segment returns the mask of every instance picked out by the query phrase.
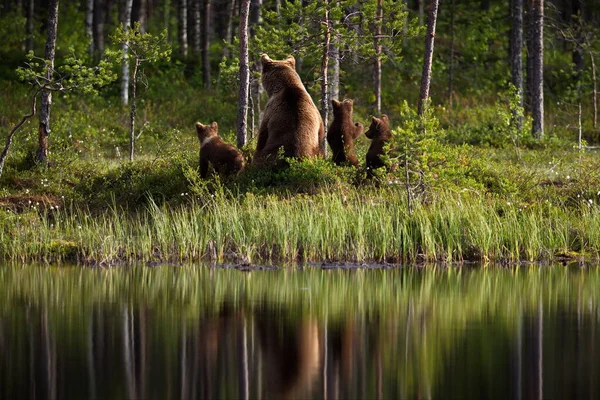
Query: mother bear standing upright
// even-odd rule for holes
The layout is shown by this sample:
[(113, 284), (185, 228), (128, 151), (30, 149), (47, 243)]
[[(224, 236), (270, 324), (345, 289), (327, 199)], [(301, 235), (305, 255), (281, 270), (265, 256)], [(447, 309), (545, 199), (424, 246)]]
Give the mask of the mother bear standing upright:
[(295, 70), (295, 58), (289, 55), (284, 61), (274, 60), (264, 53), (261, 57), (262, 65), (262, 84), (269, 97), (263, 113), (258, 135), (258, 141), (254, 157), (254, 164), (272, 163), (276, 158), (279, 150), (282, 146), (284, 157), (291, 157), (302, 158), (323, 155), (321, 145), (324, 139), (325, 133), (323, 122), (319, 112)]

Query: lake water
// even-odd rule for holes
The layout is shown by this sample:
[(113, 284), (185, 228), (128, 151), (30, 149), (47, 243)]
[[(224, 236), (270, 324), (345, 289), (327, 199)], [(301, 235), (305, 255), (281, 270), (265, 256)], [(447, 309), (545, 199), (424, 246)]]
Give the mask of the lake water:
[(531, 266), (508, 269), (496, 268), (458, 268), (322, 270), (318, 268), (292, 268), (251, 272), (195, 266), (97, 269), (74, 267), (1, 266), (0, 272), (0, 399), (87, 398), (212, 398), (217, 399), (296, 398), (335, 399), (496, 398), (500, 399), (595, 398), (600, 397), (600, 322), (599, 318), (600, 274), (596, 267), (564, 266)]

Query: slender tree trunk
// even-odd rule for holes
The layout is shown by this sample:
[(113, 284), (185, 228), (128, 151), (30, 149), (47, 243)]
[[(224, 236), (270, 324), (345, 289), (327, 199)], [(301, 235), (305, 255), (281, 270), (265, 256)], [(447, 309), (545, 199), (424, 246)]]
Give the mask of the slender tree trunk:
[[(130, 67), (128, 56), (128, 42), (124, 42), (122, 47), (123, 53), (123, 57), (121, 69), (121, 101), (123, 105), (128, 105), (129, 101), (129, 89), (130, 83), (129, 79)], [(125, 32), (128, 32), (131, 24), (131, 17), (133, 0), (125, 0), (123, 4), (122, 15), (122, 22)]]
[(251, 0), (250, 17), (250, 31), (251, 35), (254, 35), (255, 26), (256, 26), (261, 23), (262, 7), (263, 0)]
[[(48, 155), (48, 137), (51, 131), (50, 126), (50, 115), (52, 100), (52, 93), (48, 90), (43, 90), (41, 94), (41, 105), (39, 121), (39, 146), (36, 153), (36, 161), (40, 163), (46, 163)], [(46, 69), (45, 78), (49, 83), (53, 78), (54, 62), (55, 54), (58, 17), (59, 0), (50, 0), (48, 8), (48, 24), (47, 37), (45, 51), (45, 59), (47, 64)]]
[(163, 15), (163, 30), (166, 30), (168, 33), (168, 37), (169, 43), (172, 39), (170, 27), (171, 3), (171, 0), (165, 0), (164, 2)]
[[(147, 29), (147, 12), (148, 8), (147, 0), (136, 0), (133, 4), (131, 15), (131, 20), (135, 22), (140, 22), (140, 33), (146, 33)], [(126, 0), (124, 1), (130, 1)]]
[(187, 24), (187, 0), (179, 0), (179, 11), (178, 15), (179, 19), (178, 23), (179, 33), (179, 48), (180, 54), (182, 58), (187, 58), (188, 52), (188, 47)]
[(425, 54), (422, 74), (420, 94), (418, 106), (418, 111), (419, 115), (423, 115), (424, 111), (424, 104), (428, 99), (431, 79), (433, 54), (434, 48), (434, 42), (438, 10), (439, 0), (430, 0), (427, 27), (427, 31), (425, 41)]
[[(26, 49), (28, 52), (34, 50), (34, 22), (35, 0), (28, 0), (28, 6), (26, 12)], [(94, 0), (89, 0), (92, 1)]]
[(450, 46), (449, 67), (448, 96), (449, 106), (451, 110), (453, 106), (454, 75), (454, 69), (455, 47), (455, 0), (451, 0), (450, 7)]
[(132, 96), (130, 118), (130, 161), (133, 161), (134, 156), (135, 136), (135, 129), (136, 107), (136, 102), (137, 74), (140, 62), (137, 58), (135, 60), (133, 73), (132, 78), (132, 86), (131, 84), (132, 92)]
[[(523, 0), (512, 0), (511, 13), (511, 32), (510, 53), (511, 75), (511, 81), (517, 90), (517, 94), (519, 97), (519, 105), (523, 108), (523, 72), (522, 68), (523, 32)], [(514, 120), (519, 131), (522, 130), (523, 118), (515, 115)]]
[(594, 55), (591, 51), (589, 52), (592, 69), (593, 94), (593, 128), (596, 129), (597, 127), (598, 105), (597, 86), (596, 70), (596, 66), (594, 58)]
[(532, 0), (527, 0), (525, 17), (524, 21), (526, 53), (526, 73), (525, 90), (524, 103), (526, 112), (531, 112), (532, 108), (532, 96), (533, 90), (532, 86), (533, 66), (533, 54), (534, 50), (533, 46), (532, 27), (533, 23), (532, 10)]
[(102, 56), (104, 49), (104, 38), (105, 8), (105, 0), (95, 0), (93, 10), (93, 24), (94, 46), (95, 53), (97, 60)]
[(204, 86), (207, 90), (211, 88), (211, 78), (210, 55), (209, 51), (210, 47), (211, 19), (212, 19), (212, 9), (211, 0), (205, 0), (204, 15), (204, 27), (202, 56), (203, 74), (203, 78)]
[[(250, 83), (250, 95), (252, 98), (252, 112), (253, 120), (255, 115), (258, 116), (259, 122), (262, 118), (262, 112), (260, 100), (263, 92), (263, 88), (259, 79), (252, 79)], [(249, 28), (250, 36), (254, 35), (256, 27), (261, 23), (262, 7), (262, 0), (251, 0), (250, 6), (249, 23)], [(255, 62), (252, 67), (251, 70), (255, 75), (260, 72), (259, 63)], [(296, 65), (298, 66), (298, 59)]]
[(424, 22), (425, 6), (424, 3), (427, 0), (417, 0), (418, 4), (418, 12), (419, 26), (423, 26)]
[(229, 45), (231, 45), (233, 29), (234, 10), (235, 6), (235, 0), (227, 0), (226, 7), (226, 25), (225, 40), (226, 44), (223, 50), (223, 57), (229, 58), (231, 53)]
[(383, 12), (382, 0), (377, 0), (377, 4), (375, 22), (375, 43), (374, 43), (376, 55), (375, 54), (374, 77), (376, 104), (376, 112), (377, 116), (381, 116), (381, 88), (382, 66), (382, 51), (381, 38), (382, 34)]
[(247, 127), (248, 100), (249, 96), (249, 81), (250, 77), (248, 47), (248, 25), (250, 6), (250, 0), (241, 0), (239, 33), (240, 43), (240, 70), (239, 68), (240, 84), (238, 106), (237, 129), (237, 147), (241, 148), (246, 145), (247, 141), (246, 137)]
[(330, 88), (330, 98), (338, 100), (340, 99), (340, 51), (338, 46), (339, 44), (339, 36), (336, 36), (330, 46), (330, 54), (332, 66), (332, 70)]
[(193, 47), (193, 52), (195, 56), (200, 56), (202, 47), (202, 29), (201, 0), (193, 0), (193, 4), (192, 8), (193, 18), (192, 17), (193, 27), (192, 31), (193, 33), (192, 39)]
[(532, 22), (531, 26), (532, 40), (532, 74), (531, 78), (532, 88), (532, 109), (533, 123), (532, 130), (534, 138), (541, 138), (544, 134), (544, 120), (543, 71), (543, 56), (544, 52), (543, 41), (543, 34), (544, 0), (530, 0), (530, 10), (532, 14)]
[[(324, 24), (324, 38), (322, 50), (321, 71), (322, 80), (321, 89), (321, 114), (325, 128), (326, 130), (328, 126), (329, 109), (328, 86), (328, 71), (330, 38), (331, 40), (329, 0), (324, 0), (325, 12), (323, 24)], [(325, 155), (326, 153), (326, 140), (319, 144)]]

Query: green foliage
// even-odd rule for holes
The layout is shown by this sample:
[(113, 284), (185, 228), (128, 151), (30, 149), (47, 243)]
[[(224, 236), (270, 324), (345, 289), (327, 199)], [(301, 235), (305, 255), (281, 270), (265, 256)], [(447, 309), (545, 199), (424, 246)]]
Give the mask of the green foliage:
[[(56, 67), (52, 69), (49, 61), (35, 56), (33, 52), (29, 52), (27, 56), (28, 61), (25, 67), (19, 67), (16, 72), (20, 80), (25, 82), (36, 88), (42, 88), (45, 90), (61, 92), (77, 91), (90, 94), (97, 94), (98, 88), (106, 85), (117, 79), (114, 73), (113, 74), (111, 61), (105, 60), (100, 61), (97, 66), (90, 67), (85, 65), (83, 60), (72, 54), (64, 59), (62, 63)], [(48, 75), (48, 69), (50, 69), (50, 75)]]
[[(519, 95), (513, 85), (510, 85), (508, 90), (500, 94), (499, 99), (492, 105), (473, 106), (462, 108), (452, 111), (451, 116), (455, 121), (452, 127), (448, 128), (447, 140), (451, 143), (460, 144), (466, 143), (471, 145), (486, 146), (501, 148), (512, 146), (517, 150), (525, 143), (530, 143), (533, 139), (531, 132), (531, 118), (524, 116), (524, 109), (520, 105)], [(523, 128), (519, 131), (516, 118), (523, 118)]]
[[(136, 63), (140, 64), (148, 62), (153, 63), (170, 60), (172, 50), (170, 44), (167, 39), (168, 35), (166, 30), (157, 35), (153, 35), (150, 33), (142, 33), (140, 29), (140, 22), (135, 22), (133, 26), (127, 29), (121, 25), (117, 26), (111, 38), (113, 43), (118, 46), (118, 50), (112, 49), (107, 49), (106, 54), (110, 57), (120, 61), (125, 56), (127, 60), (132, 60)], [(127, 54), (124, 54), (123, 46), (127, 49)]]

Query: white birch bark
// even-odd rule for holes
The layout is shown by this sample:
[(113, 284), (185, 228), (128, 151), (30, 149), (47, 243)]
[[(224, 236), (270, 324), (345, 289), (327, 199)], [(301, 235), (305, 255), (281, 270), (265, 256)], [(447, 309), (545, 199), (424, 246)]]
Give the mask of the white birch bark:
[(241, 0), (239, 33), (240, 43), (240, 67), (239, 71), (240, 81), (237, 124), (237, 145), (239, 149), (247, 143), (247, 121), (250, 73), (249, 65), (248, 44), (248, 23), (250, 7), (250, 0)]
[(429, 97), (429, 93), (432, 69), (432, 63), (434, 48), (434, 43), (439, 0), (430, 0), (427, 27), (427, 31), (425, 41), (425, 52), (423, 69), (421, 81), (420, 98), (419, 96), (418, 111), (419, 115), (423, 115), (424, 111), (424, 105)]
[[(123, 105), (128, 105), (129, 101), (129, 90), (130, 82), (129, 78), (130, 72), (130, 66), (128, 56), (128, 43), (124, 42), (122, 47), (123, 53), (123, 58), (121, 68), (121, 101)], [(129, 32), (128, 31), (131, 25), (131, 16), (132, 10), (133, 0), (125, 0), (123, 5), (122, 16), (122, 22), (125, 32)]]
[[(39, 122), (39, 146), (36, 155), (36, 161), (41, 163), (46, 162), (48, 155), (48, 137), (51, 131), (50, 126), (50, 115), (52, 100), (52, 95), (51, 91), (45, 90), (41, 92), (41, 98)], [(50, 81), (53, 79), (54, 64), (58, 18), (59, 0), (50, 0), (48, 8), (48, 26), (45, 50), (45, 59), (47, 64), (45, 80)]]

